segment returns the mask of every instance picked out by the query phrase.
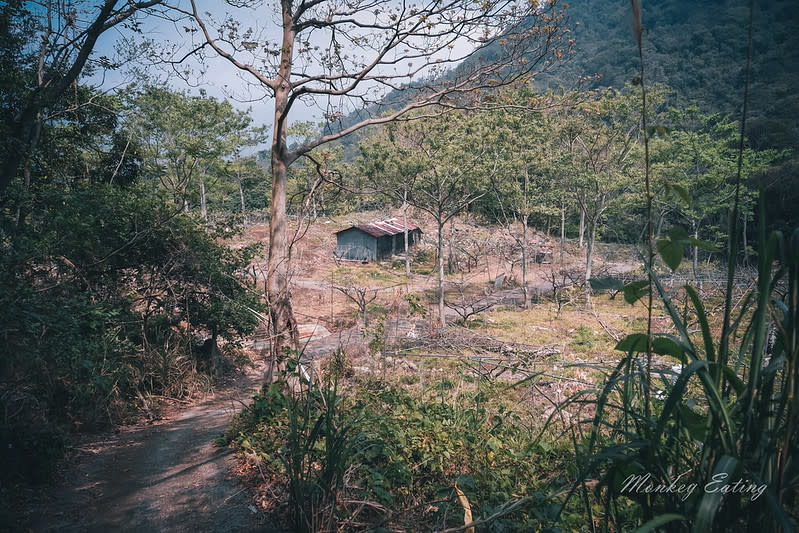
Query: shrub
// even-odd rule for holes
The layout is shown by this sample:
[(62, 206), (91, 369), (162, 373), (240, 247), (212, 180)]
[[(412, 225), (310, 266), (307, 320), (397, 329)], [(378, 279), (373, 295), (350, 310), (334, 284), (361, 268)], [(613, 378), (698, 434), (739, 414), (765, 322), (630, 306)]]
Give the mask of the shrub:
[[(136, 412), (134, 404), (149, 394), (181, 397), (209, 387), (209, 379), (200, 372), (204, 362), (194, 344), (208, 337), (234, 339), (254, 329), (257, 320), (249, 310), (261, 308), (257, 296), (250, 291), (239, 275), (257, 250), (251, 248), (233, 251), (215, 241), (224, 234), (210, 232), (159, 196), (145, 190), (95, 185), (80, 189), (43, 193), (36, 211), (21, 226), (9, 217), (0, 217), (0, 350), (5, 355), (0, 362), (0, 393), (7, 408), (0, 448), (27, 454), (45, 469), (59, 453), (60, 445), (29, 445), (33, 442), (57, 442), (57, 435), (77, 429), (92, 429), (127, 418)], [(28, 420), (16, 414), (19, 397), (35, 401), (40, 417)]]

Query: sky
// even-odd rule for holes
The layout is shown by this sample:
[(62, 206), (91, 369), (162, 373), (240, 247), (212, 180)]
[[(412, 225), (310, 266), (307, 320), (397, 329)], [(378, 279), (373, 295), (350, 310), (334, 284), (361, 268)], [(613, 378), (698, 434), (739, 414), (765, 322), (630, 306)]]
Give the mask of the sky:
[[(163, 79), (172, 89), (197, 94), (202, 90), (209, 96), (230, 101), (238, 110), (250, 109), (255, 125), (271, 126), (274, 112), (273, 103), (268, 92), (249, 74), (241, 72), (226, 60), (218, 57), (209, 49), (203, 64), (191, 56), (176, 67), (149, 63), (136, 47), (146, 40), (154, 49), (179, 58), (204, 41), (193, 20), (181, 19), (177, 12), (171, 10), (169, 15), (141, 17), (141, 25), (138, 32), (119, 26), (103, 34), (97, 46), (95, 55), (116, 58), (133, 51), (137, 59), (118, 70), (95, 74), (89, 81), (109, 91), (141, 79), (145, 76)], [(271, 49), (276, 50), (282, 32), (271, 0), (253, 0), (257, 5), (255, 9), (230, 7), (223, 0), (197, 0), (199, 10), (212, 28), (214, 20), (223, 21), (227, 12), (231, 13), (239, 25), (238, 32), (245, 32), (250, 26), (255, 31), (251, 41), (272, 41)], [(347, 115), (362, 105), (357, 99), (352, 103), (318, 95), (314, 100), (296, 101), (290, 114), (290, 123), (309, 122), (321, 125), (325, 114), (335, 111)], [(317, 44), (319, 49), (315, 58), (302, 53), (305, 63), (295, 58), (298, 69), (305, 68), (316, 74), (322, 71), (320, 58), (331, 45), (331, 35), (324, 30), (313, 30), (307, 38), (312, 49)], [(362, 45), (351, 45), (340, 33), (335, 35), (352, 61), (355, 56), (363, 55), (367, 63), (372, 60), (368, 48), (369, 43), (379, 45), (382, 37), (364, 30)], [(360, 12), (353, 17), (362, 22), (386, 21), (392, 7), (399, 6), (400, 0), (387, 0), (373, 5), (374, 10)], [(452, 42), (435, 58), (460, 57), (474, 48), (465, 39)], [(425, 60), (421, 54), (419, 59), (389, 65), (381, 73), (403, 74), (424, 64)], [(189, 0), (170, 0), (170, 4), (184, 10), (190, 9)], [(256, 65), (257, 56), (247, 60), (245, 52), (237, 57)], [(373, 82), (363, 82), (359, 85), (370, 89), (378, 87)], [(322, 3), (316, 16), (323, 16), (328, 4)], [(429, 68), (414, 75), (414, 80), (431, 72)], [(259, 47), (253, 48), (269, 61), (269, 55)], [(77, 5), (92, 6), (88, 1), (80, 0)], [(411, 80), (399, 78), (398, 83), (405, 83)]]

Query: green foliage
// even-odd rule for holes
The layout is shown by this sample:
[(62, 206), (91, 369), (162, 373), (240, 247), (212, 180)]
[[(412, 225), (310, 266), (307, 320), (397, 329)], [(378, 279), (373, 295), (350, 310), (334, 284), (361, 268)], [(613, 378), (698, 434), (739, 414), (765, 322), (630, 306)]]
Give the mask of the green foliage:
[[(217, 342), (224, 338), (223, 351), (254, 328), (259, 301), (241, 276), (257, 249), (230, 250), (217, 241), (230, 235), (226, 228), (205, 228), (184, 212), (183, 198), (170, 198), (156, 191), (169, 182), (182, 194), (200, 169), (208, 185), (225, 173), (223, 156), (233, 154), (233, 144), (247, 145), (240, 133), (249, 126), (249, 118), (225, 102), (145, 86), (133, 99), (131, 91), (109, 94), (77, 81), (61, 82), (73, 74), (81, 81), (92, 73), (83, 63), (98, 33), (81, 25), (86, 21), (60, 4), (29, 10), (27, 3), (14, 1), (0, 5), (0, 135), (9, 140), (0, 147), (0, 340), (0, 436), (2, 478), (41, 480), (54, 464), (69, 433), (127, 420), (142, 411), (152, 416), (153, 394), (181, 398), (206, 389), (224, 365)], [(106, 26), (102, 17), (97, 23), (106, 30), (136, 12), (135, 8)], [(99, 68), (113, 68), (108, 58), (96, 58)], [(53, 31), (54, 24), (68, 30)]]
[[(608, 379), (599, 399), (588, 448), (595, 451), (586, 469), (600, 476), (611, 501), (631, 499), (640, 506), (642, 518), (650, 524), (669, 524), (669, 531), (747, 531), (754, 527), (791, 532), (795, 526), (790, 517), (795, 508), (797, 488), (794, 467), (779, 458), (797, 453), (797, 417), (790, 390), (797, 377), (796, 306), (799, 280), (794, 271), (799, 263), (799, 230), (787, 238), (775, 233), (762, 247), (757, 294), (733, 318), (738, 345), (724, 344), (714, 337), (708, 325), (710, 319), (695, 289), (685, 286), (702, 331), (698, 337), (689, 331), (689, 324), (656, 278), (654, 285), (679, 336), (654, 336), (650, 342), (644, 334), (634, 334), (622, 340), (616, 348), (628, 353)], [(650, 344), (652, 352), (681, 362), (683, 366), (674, 380), (664, 379), (662, 401), (656, 402), (652, 418), (642, 417), (641, 395), (652, 395), (637, 355), (646, 353)], [(679, 486), (695, 486), (689, 495), (666, 491), (654, 495), (624, 488), (629, 476), (651, 474), (651, 484), (667, 486), (679, 476)], [(633, 527), (609, 507), (608, 520), (620, 527)], [(740, 364), (751, 368), (743, 381), (738, 374)], [(774, 339), (770, 348), (766, 340), (766, 331), (773, 331)], [(747, 492), (732, 490), (738, 479)], [(727, 485), (726, 492), (712, 490)], [(778, 280), (784, 280), (785, 285), (779, 289)], [(603, 442), (603, 435), (609, 436), (610, 442)], [(679, 513), (679, 519), (666, 513)]]
[[(665, 119), (671, 126), (669, 133), (651, 140), (653, 176), (664, 194), (658, 195), (656, 201), (659, 217), (677, 226), (671, 229), (667, 238), (659, 241), (658, 247), (670, 268), (679, 264), (684, 249), (691, 247), (698, 254), (697, 248), (712, 252), (722, 248), (729, 230), (728, 213), (735, 201), (735, 184), (728, 178), (735, 174), (738, 158), (737, 147), (738, 125), (717, 115), (704, 115), (695, 105), (682, 109), (671, 109)], [(756, 176), (777, 160), (779, 154), (773, 150), (757, 151), (747, 149), (742, 153), (743, 175)], [(750, 219), (754, 213), (755, 186), (751, 185), (742, 189), (738, 208), (741, 218)]]
[[(217, 369), (195, 343), (209, 337), (234, 341), (257, 325), (251, 310), (261, 308), (258, 299), (239, 278), (256, 249), (233, 251), (215, 242), (214, 237), (193, 219), (176, 211), (163, 198), (136, 187), (90, 186), (77, 190), (41, 193), (36, 209), (22, 226), (4, 215), (0, 229), (0, 308), (4, 309), (0, 321), (0, 394), (5, 406), (2, 432), (21, 440), (61, 428), (88, 429), (123, 420), (135, 412), (134, 404), (150, 393), (181, 397), (208, 386), (197, 370), (212, 372)], [(0, 446), (14, 454), (34, 452), (35, 445), (22, 450), (11, 441)], [(41, 465), (51, 464), (46, 456), (37, 458)], [(35, 417), (28, 412), (35, 405)], [(10, 475), (25, 474), (6, 470)]]
[[(222, 209), (226, 198), (240, 199), (246, 179), (255, 169), (250, 165), (242, 165), (235, 158), (231, 165), (221, 158), (237, 155), (243, 146), (257, 144), (263, 136), (263, 132), (250, 126), (251, 119), (248, 113), (235, 110), (231, 104), (205, 95), (194, 96), (160, 87), (146, 85), (140, 88), (129, 88), (124, 134), (139, 147), (142, 159), (141, 178), (163, 188), (171, 194), (178, 205), (199, 207), (204, 217), (210, 208)], [(261, 172), (262, 181), (267, 181)], [(217, 205), (208, 205), (215, 200)]]
[[(304, 528), (313, 523), (331, 525), (332, 512), (341, 523), (357, 514), (360, 501), (375, 502), (369, 506), (383, 512), (357, 515), (373, 527), (391, 519), (411, 527), (421, 519), (425, 524), (458, 525), (462, 514), (453, 489), (455, 482), (466, 493), (476, 516), (488, 516), (523, 495), (516, 512), (491, 524), (491, 531), (535, 527), (550, 523), (555, 513), (545, 511), (556, 504), (544, 495), (552, 469), (563, 468), (569, 452), (557, 443), (531, 438), (518, 412), (502, 399), (508, 389), (484, 383), (473, 392), (454, 391), (451, 379), (433, 382), (422, 392), (412, 392), (386, 382), (368, 382), (343, 390), (331, 376), (318, 385), (303, 381), (299, 390), (284, 394), (286, 382), (279, 382), (265, 390), (237, 420), (235, 441), (240, 448), (256, 453), (264, 465), (285, 475), (292, 507), (299, 505), (303, 519), (294, 526)], [(417, 508), (420, 502), (433, 502), (433, 507), (423, 512)], [(339, 483), (345, 470), (349, 480), (346, 487)]]
[(693, 237), (689, 237), (685, 229), (675, 225), (668, 233), (667, 238), (658, 240), (656, 246), (658, 252), (666, 265), (673, 271), (677, 270), (681, 263), (684, 256), (686, 247), (691, 246), (710, 251), (720, 251), (713, 246)]
[[(331, 529), (336, 515), (336, 507), (340, 492), (344, 491), (344, 477), (353, 461), (362, 448), (362, 437), (357, 428), (357, 417), (347, 416), (340, 403), (342, 399), (338, 393), (338, 372), (333, 372), (324, 386), (318, 387), (306, 380), (300, 380), (300, 390), (289, 395), (286, 402), (287, 426), (286, 444), (280, 451), (279, 456), (289, 481), (289, 500), (294, 531), (311, 532)], [(343, 356), (339, 351), (334, 357), (339, 358)]]
[(397, 124), (392, 124), (384, 131), (361, 144), (362, 157), (358, 161), (361, 172), (371, 180), (377, 191), (389, 196), (398, 204), (405, 202), (431, 215), (441, 225), (467, 208), (470, 204), (486, 194), (491, 176), (490, 168), (498, 156), (494, 152), (480, 122), (467, 114), (454, 112), (442, 117)]

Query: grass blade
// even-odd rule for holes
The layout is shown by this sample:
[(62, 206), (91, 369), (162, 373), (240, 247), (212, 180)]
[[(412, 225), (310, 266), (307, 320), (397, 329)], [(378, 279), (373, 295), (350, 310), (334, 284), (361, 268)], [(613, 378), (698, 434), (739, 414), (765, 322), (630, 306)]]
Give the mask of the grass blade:
[[(693, 533), (707, 533), (713, 531), (713, 524), (715, 520), (716, 513), (722, 501), (723, 494), (720, 490), (714, 491), (706, 491), (699, 505), (696, 516), (697, 517), (692, 530)], [(731, 456), (725, 455), (720, 458), (714, 470), (712, 479), (717, 479), (717, 477), (725, 476), (724, 479), (729, 479), (735, 471), (738, 465), (738, 460)]]

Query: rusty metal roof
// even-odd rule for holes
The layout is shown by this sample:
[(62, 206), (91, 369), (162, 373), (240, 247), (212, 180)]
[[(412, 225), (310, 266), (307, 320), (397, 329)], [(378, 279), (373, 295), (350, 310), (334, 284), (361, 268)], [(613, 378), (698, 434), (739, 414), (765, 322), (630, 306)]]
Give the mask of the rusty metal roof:
[[(366, 224), (355, 225), (335, 233), (340, 233), (349, 229), (355, 228), (375, 237), (390, 236), (404, 233), (405, 227), (402, 220), (398, 218), (393, 218), (385, 220)], [(418, 226), (409, 220), (407, 226), (408, 231), (421, 230)]]

